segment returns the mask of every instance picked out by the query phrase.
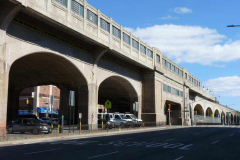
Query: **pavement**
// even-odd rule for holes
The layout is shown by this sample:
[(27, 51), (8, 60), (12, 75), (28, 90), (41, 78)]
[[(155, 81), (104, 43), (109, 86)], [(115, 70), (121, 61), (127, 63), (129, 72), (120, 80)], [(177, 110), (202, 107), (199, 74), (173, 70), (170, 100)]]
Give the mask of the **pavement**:
[(240, 159), (238, 154), (240, 149), (240, 127), (224, 127), (220, 126), (212, 127), (201, 126), (201, 127), (164, 127), (140, 131), (116, 132), (104, 134), (83, 136), (67, 137), (63, 139), (45, 139), (33, 140), (23, 143), (20, 141), (14, 143), (0, 143), (0, 159), (14, 160), (18, 159), (31, 160), (29, 159), (40, 160), (56, 159), (58, 160), (75, 159), (88, 160), (86, 159), (101, 160), (109, 159), (120, 160), (130, 160), (134, 159), (141, 160), (154, 160), (158, 159), (169, 160), (204, 160), (208, 159), (211, 160)]

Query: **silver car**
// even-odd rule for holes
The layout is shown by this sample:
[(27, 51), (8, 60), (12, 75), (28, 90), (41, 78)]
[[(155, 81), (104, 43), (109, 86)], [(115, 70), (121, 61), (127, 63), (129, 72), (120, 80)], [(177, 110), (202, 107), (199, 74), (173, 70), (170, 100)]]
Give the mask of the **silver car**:
[(135, 124), (134, 125), (139, 127), (142, 126), (143, 122), (142, 119), (138, 119), (135, 115), (127, 113), (128, 114), (124, 114), (124, 119), (131, 120), (133, 120), (131, 121)]
[(114, 113), (109, 113), (110, 115), (110, 121), (112, 121), (115, 128), (116, 127), (122, 127), (120, 128), (128, 127), (132, 125), (132, 120), (124, 119), (124, 115), (125, 114), (116, 112)]

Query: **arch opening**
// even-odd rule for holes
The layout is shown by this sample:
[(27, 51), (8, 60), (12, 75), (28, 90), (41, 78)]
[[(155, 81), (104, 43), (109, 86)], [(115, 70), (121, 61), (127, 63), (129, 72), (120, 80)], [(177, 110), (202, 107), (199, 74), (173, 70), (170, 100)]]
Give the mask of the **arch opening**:
[(222, 124), (226, 124), (225, 120), (226, 118), (226, 116), (224, 112), (222, 110), (221, 117), (221, 122)]
[(220, 112), (216, 109), (214, 113), (214, 117), (220, 117)]
[(199, 104), (197, 104), (194, 108), (194, 114), (197, 115), (204, 115), (203, 107)]
[(206, 116), (211, 117), (213, 117), (213, 113), (211, 108), (209, 106), (206, 111)]
[[(129, 81), (124, 78), (117, 76), (111, 76), (103, 81), (100, 85), (98, 93), (98, 111), (99, 113), (103, 113), (110, 112), (110, 113), (117, 112), (123, 113), (127, 112), (134, 113), (133, 108), (133, 104), (138, 101), (138, 97), (137, 93), (132, 85)], [(111, 103), (112, 108), (107, 110), (105, 109), (104, 108), (105, 103), (108, 99)], [(135, 111), (135, 115), (138, 115), (137, 111), (136, 113)]]
[[(68, 124), (77, 123), (78, 121), (78, 113), (87, 113), (88, 109), (88, 91), (87, 82), (84, 76), (79, 70), (72, 62), (65, 58), (59, 55), (52, 53), (45, 53), (33, 53), (20, 58), (15, 61), (10, 68), (9, 79), (7, 119), (7, 123), (8, 122), (19, 117), (19, 103), (21, 103), (20, 99), (19, 99), (21, 91), (27, 88), (31, 88), (34, 94), (34, 98), (31, 99), (34, 101), (35, 109), (33, 109), (33, 115), (35, 115), (39, 118), (43, 115), (40, 110), (38, 112), (38, 107), (47, 109), (46, 102), (44, 106), (41, 98), (45, 97), (43, 94), (44, 91), (40, 89), (39, 90), (35, 90), (37, 86), (45, 86), (45, 88), (50, 85), (54, 86), (52, 91), (47, 93), (47, 97), (55, 94), (55, 90), (60, 89), (56, 93), (55, 101), (59, 97), (59, 107), (58, 114), (58, 118), (63, 115)], [(75, 91), (75, 107), (71, 111), (68, 104), (69, 100), (69, 90)], [(88, 114), (83, 114), (83, 123), (87, 123)], [(26, 95), (32, 97), (32, 93), (31, 95)], [(72, 118), (70, 120), (70, 113)]]
[(170, 108), (170, 120), (172, 125), (182, 125), (181, 110), (181, 104), (170, 101), (167, 100), (165, 104), (164, 110), (166, 117), (166, 124), (169, 125), (169, 106)]

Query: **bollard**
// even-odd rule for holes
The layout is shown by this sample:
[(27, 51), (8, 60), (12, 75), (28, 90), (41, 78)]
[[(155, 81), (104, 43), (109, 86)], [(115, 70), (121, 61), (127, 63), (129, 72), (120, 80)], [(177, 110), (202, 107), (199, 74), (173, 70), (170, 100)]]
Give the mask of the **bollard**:
[(93, 121), (91, 124), (91, 131), (93, 131)]
[(79, 134), (81, 134), (81, 120), (80, 123), (80, 127)]
[(103, 120), (102, 122), (102, 131), (103, 129)]
[(60, 124), (58, 124), (58, 134), (60, 134)]
[(51, 124), (52, 132), (53, 135), (53, 124)]

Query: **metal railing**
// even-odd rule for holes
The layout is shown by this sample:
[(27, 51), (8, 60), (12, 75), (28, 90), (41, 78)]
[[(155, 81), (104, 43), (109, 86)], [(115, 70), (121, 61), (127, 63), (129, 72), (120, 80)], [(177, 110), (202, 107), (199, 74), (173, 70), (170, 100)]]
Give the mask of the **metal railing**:
[(214, 117), (199, 115), (194, 115), (194, 122), (197, 123), (221, 123), (221, 118), (219, 117)]

